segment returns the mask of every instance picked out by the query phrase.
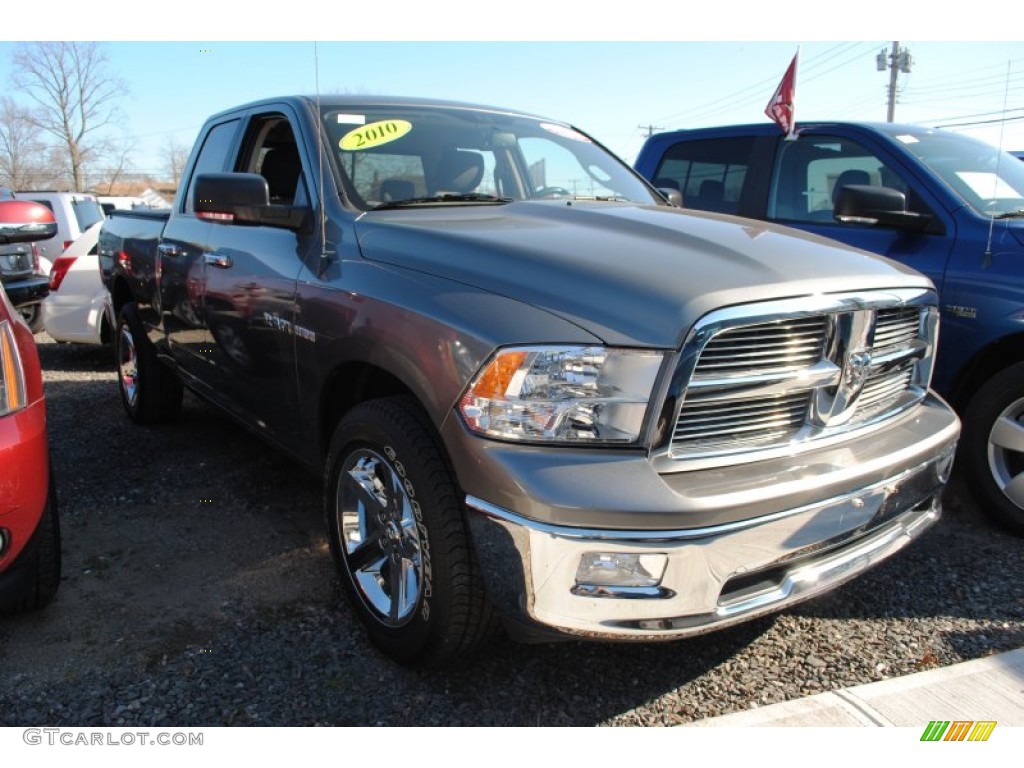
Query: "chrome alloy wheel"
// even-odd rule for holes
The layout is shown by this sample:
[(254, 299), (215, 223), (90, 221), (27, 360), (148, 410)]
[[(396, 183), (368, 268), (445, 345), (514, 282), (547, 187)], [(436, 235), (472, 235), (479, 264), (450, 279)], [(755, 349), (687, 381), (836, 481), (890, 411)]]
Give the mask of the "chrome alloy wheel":
[(344, 550), (344, 559), (351, 579), (364, 603), (383, 625), (398, 628), (413, 618), (423, 587), (423, 553), (415, 512), (416, 504), (407, 491), (406, 482), (397, 466), (383, 456), (366, 447), (350, 453), (339, 475), (335, 512)]
[(118, 373), (122, 392), (127, 403), (130, 408), (135, 408), (138, 400), (138, 356), (136, 346), (130, 329), (126, 325), (121, 327), (118, 339)]
[(1005, 496), (1019, 508), (1024, 509), (1024, 398), (1020, 398), (1011, 403), (995, 420), (989, 435), (988, 460), (993, 479)]

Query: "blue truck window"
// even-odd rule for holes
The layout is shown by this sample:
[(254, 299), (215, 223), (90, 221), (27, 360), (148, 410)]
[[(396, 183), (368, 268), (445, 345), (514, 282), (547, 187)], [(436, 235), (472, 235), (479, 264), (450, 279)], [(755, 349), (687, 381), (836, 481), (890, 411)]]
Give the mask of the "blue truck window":
[(706, 140), (679, 143), (670, 148), (660, 165), (656, 174), (656, 186), (669, 186), (677, 188), (683, 193), (684, 207), (737, 214), (754, 144), (753, 138), (742, 137)]
[(781, 143), (773, 177), (766, 215), (767, 219), (794, 222), (819, 223), (823, 222), (834, 223), (833, 208), (839, 189), (846, 185), (856, 184), (889, 187), (906, 195), (909, 210), (927, 214), (927, 209), (902, 176), (874, 154), (857, 142), (844, 138), (821, 136), (809, 140)]

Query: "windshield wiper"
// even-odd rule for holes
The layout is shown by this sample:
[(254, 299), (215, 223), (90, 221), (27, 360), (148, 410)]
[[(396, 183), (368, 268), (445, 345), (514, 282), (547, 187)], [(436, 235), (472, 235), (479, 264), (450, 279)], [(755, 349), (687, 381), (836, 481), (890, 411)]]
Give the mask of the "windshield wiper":
[(616, 195), (597, 196), (577, 195), (572, 195), (569, 199), (576, 201), (618, 202), (634, 202), (632, 199), (624, 196)]
[(1024, 209), (1018, 209), (1010, 211), (1002, 212), (994, 215), (993, 218), (998, 219), (1013, 218), (1024, 217)]
[(430, 196), (402, 199), (384, 202), (376, 206), (371, 210), (382, 210), (421, 205), (456, 203), (469, 203), (502, 204), (512, 202), (511, 198), (479, 193), (467, 193), (465, 194), (443, 194)]

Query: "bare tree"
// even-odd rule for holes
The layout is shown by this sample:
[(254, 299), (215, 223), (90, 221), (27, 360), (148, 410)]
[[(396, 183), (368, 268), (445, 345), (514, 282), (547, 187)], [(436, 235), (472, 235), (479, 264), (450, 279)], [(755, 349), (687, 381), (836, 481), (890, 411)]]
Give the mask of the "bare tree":
[(37, 130), (29, 121), (25, 110), (17, 105), (12, 99), (5, 97), (0, 100), (0, 185), (20, 189), (28, 189), (38, 185), (37, 179), (44, 164), (45, 145), (38, 139)]
[(37, 42), (22, 44), (13, 55), (15, 82), (35, 104), (29, 115), (30, 122), (39, 129), (55, 137), (66, 153), (74, 189), (84, 189), (84, 166), (100, 154), (103, 129), (113, 124), (116, 111), (116, 99), (125, 93), (124, 82), (110, 74), (107, 57), (97, 43), (62, 42)]
[(70, 189), (70, 169), (67, 163), (66, 155), (58, 145), (48, 145), (45, 154), (46, 160), (34, 178), (34, 189), (66, 190)]
[(177, 188), (180, 184), (181, 176), (188, 159), (190, 148), (173, 139), (168, 140), (164, 147), (164, 158), (166, 165), (166, 169), (171, 177), (174, 187)]
[(104, 169), (93, 186), (97, 193), (108, 195), (115, 195), (115, 187), (120, 183), (125, 182), (130, 174), (131, 164), (129, 156), (132, 151), (131, 147), (123, 147), (119, 149), (111, 149), (105, 153), (108, 158), (108, 168)]

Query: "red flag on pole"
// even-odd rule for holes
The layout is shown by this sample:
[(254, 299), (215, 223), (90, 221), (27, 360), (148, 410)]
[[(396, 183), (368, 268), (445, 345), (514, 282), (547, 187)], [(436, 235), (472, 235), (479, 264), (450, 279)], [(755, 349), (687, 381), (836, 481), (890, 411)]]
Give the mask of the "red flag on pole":
[(788, 68), (773, 96), (764, 110), (766, 115), (779, 125), (780, 129), (790, 138), (794, 135), (795, 125), (795, 95), (796, 73), (799, 54), (798, 50)]

